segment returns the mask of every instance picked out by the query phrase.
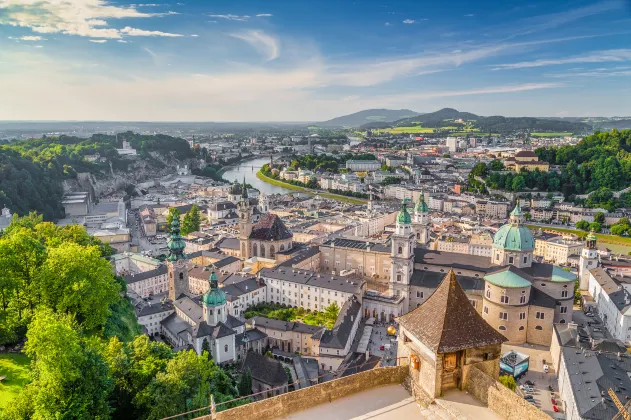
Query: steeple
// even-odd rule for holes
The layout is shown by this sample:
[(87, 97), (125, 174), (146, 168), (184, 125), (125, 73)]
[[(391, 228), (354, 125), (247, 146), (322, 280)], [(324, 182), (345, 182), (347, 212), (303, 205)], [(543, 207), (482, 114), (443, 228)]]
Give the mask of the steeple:
[(180, 234), (180, 222), (179, 217), (174, 217), (171, 224), (169, 235), (167, 242), (167, 246), (169, 250), (169, 256), (167, 257), (168, 261), (176, 261), (184, 259), (184, 252), (185, 244)]
[(421, 189), (419, 200), (416, 206), (415, 211), (417, 213), (428, 213), (428, 207), (424, 199), (424, 189)]
[(509, 223), (519, 225), (517, 224), (523, 223), (524, 219), (524, 217), (520, 207), (519, 200), (519, 198), (516, 202), (516, 203), (515, 207), (510, 214), (509, 219)]
[(247, 189), (245, 179), (245, 175), (244, 177), (242, 187), (242, 200), (245, 201), (248, 199)]
[(586, 248), (591, 249), (596, 249), (596, 245), (597, 237), (596, 237), (594, 228), (592, 228), (586, 238), (586, 242), (585, 244)]
[(218, 279), (214, 270), (213, 270), (209, 277), (209, 288), (202, 297), (203, 315), (205, 320), (208, 325), (213, 326), (217, 325), (220, 322), (225, 322), (227, 317), (227, 309), (225, 308), (227, 300), (226, 295), (218, 286)]
[(410, 216), (408, 212), (407, 211), (407, 206), (406, 199), (403, 199), (401, 203), (401, 209), (397, 216), (396, 223), (398, 225), (407, 225), (411, 224), (412, 221)]

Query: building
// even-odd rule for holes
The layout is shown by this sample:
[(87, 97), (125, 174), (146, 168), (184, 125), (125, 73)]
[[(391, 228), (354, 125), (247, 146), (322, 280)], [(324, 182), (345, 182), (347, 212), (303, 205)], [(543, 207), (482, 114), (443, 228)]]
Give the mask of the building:
[(515, 154), (514, 159), (515, 160), (510, 163), (514, 163), (514, 170), (519, 173), (523, 169), (530, 171), (537, 169), (541, 171), (548, 172), (549, 170), (549, 163), (547, 162), (539, 161), (539, 159), (535, 152), (531, 151), (521, 151)]
[(454, 271), (450, 270), (431, 297), (416, 309), (398, 318), (399, 325), (397, 358), (406, 357), (410, 368), (411, 383), (413, 388), (413, 395), (423, 395), (433, 399), (454, 388), (463, 389), (463, 378), (473, 364), (484, 364), (488, 373), (492, 372), (491, 376), (497, 378), (499, 374), (499, 361), (501, 354), (501, 344), (507, 341), (505, 337), (490, 326), (470, 304), (467, 296), (458, 283)]
[(346, 168), (350, 171), (358, 172), (375, 171), (381, 169), (381, 163), (376, 160), (347, 160), (346, 163)]
[(446, 146), (449, 152), (453, 152), (452, 153), (457, 151), (458, 139), (455, 137), (447, 137), (445, 141)]
[(288, 377), (281, 363), (255, 352), (248, 352), (242, 367), (242, 372), (249, 371), (252, 378), (252, 393), (257, 394), (263, 394), (260, 398), (266, 398), (282, 394), (288, 392)]
[(256, 316), (246, 322), (251, 328), (255, 328), (267, 335), (267, 342), (270, 347), (275, 348), (287, 353), (292, 353), (299, 352), (303, 355), (315, 357), (319, 356), (320, 338), (323, 333), (324, 327), (313, 326), (298, 322), (277, 320), (263, 317)]
[(90, 212), (91, 208), (91, 203), (90, 194), (87, 192), (76, 192), (72, 193), (65, 194), (62, 200), (62, 203), (66, 217), (85, 216)]
[(544, 261), (566, 266), (569, 262), (570, 257), (579, 255), (583, 247), (582, 243), (578, 241), (567, 240), (558, 236), (552, 237), (543, 236), (535, 238), (535, 248), (534, 255), (543, 257)]
[(592, 297), (598, 313), (604, 325), (611, 334), (614, 339), (631, 346), (631, 278), (623, 275), (612, 275), (606, 270), (600, 267), (589, 270), (588, 290)]

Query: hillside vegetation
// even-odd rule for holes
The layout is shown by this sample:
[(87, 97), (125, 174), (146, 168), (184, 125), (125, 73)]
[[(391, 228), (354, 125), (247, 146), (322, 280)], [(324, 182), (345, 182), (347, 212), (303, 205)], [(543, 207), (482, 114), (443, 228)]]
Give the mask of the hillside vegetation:
[(386, 123), (418, 115), (418, 113), (407, 109), (398, 110), (382, 109), (370, 109), (339, 117), (316, 124), (316, 125), (321, 126), (333, 127), (336, 126), (342, 127), (347, 126), (360, 126), (368, 123)]
[[(150, 152), (155, 152), (178, 159), (192, 158), (196, 155), (184, 139), (163, 135), (141, 135), (128, 132), (115, 136), (96, 134), (88, 138), (82, 138), (69, 136), (47, 137), (22, 141), (16, 141), (0, 146), (0, 208), (6, 206), (14, 212), (24, 215), (34, 210), (42, 214), (46, 220), (53, 220), (63, 217), (63, 210), (61, 203), (63, 192), (62, 183), (64, 179), (76, 178), (77, 173), (88, 172), (98, 177), (107, 177), (111, 170), (125, 172), (133, 161), (119, 157), (116, 148), (121, 148), (124, 139), (137, 149), (141, 159), (158, 166), (163, 164), (151, 156)], [(86, 155), (98, 154), (107, 161), (87, 162)]]

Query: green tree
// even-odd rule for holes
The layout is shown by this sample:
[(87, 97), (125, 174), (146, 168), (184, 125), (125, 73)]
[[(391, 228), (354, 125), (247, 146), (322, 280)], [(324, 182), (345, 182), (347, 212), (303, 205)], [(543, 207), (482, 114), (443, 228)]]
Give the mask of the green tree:
[(499, 382), (512, 391), (516, 390), (516, 382), (513, 376), (507, 375), (503, 375), (499, 376)]
[(241, 376), (238, 387), (239, 392), (239, 396), (246, 396), (252, 394), (252, 378), (250, 369), (248, 367)]
[(530, 221), (532, 218), (532, 216), (530, 212), (525, 212), (524, 215), (525, 220)]
[(183, 217), (180, 231), (181, 235), (185, 236), (194, 231), (193, 220), (192, 222), (191, 214), (189, 213), (185, 213)]
[(599, 232), (601, 229), (601, 224), (597, 222), (593, 222), (589, 224), (589, 228), (590, 232), (592, 230), (595, 232)]
[(594, 214), (594, 221), (599, 223), (602, 225), (605, 221), (605, 215), (604, 213), (599, 211)]
[(488, 166), (490, 170), (499, 171), (503, 170), (504, 169), (504, 165), (502, 161), (495, 159), (491, 161)]
[(579, 229), (586, 231), (589, 230), (589, 222), (588, 222), (584, 220), (580, 220), (580, 221), (576, 223), (576, 227)]
[(174, 217), (180, 217), (180, 210), (174, 207), (170, 207), (166, 219), (167, 231), (170, 231), (170, 227)]
[(210, 345), (207, 338), (204, 338), (203, 342), (202, 343), (202, 355), (205, 352), (209, 360), (212, 360), (212, 355), (210, 347)]
[(471, 172), (474, 176), (482, 177), (483, 178), (487, 176), (488, 172), (488, 168), (486, 164), (482, 162), (478, 162), (473, 168)]
[(109, 306), (120, 300), (119, 292), (120, 288), (115, 280), (109, 262), (101, 257), (101, 251), (97, 246), (86, 247), (71, 242), (62, 244), (58, 247), (49, 249), (46, 261), (41, 268), (41, 278), (38, 293), (42, 303), (58, 312), (74, 314), (86, 329), (91, 329), (104, 324), (109, 314)]
[(201, 227), (201, 215), (199, 209), (196, 205), (193, 205), (190, 210), (189, 212), (191, 219), (193, 229), (194, 227), (193, 231), (199, 231)]
[(525, 188), (526, 184), (524, 177), (520, 175), (516, 176), (515, 176), (512, 182), (511, 187), (512, 191), (517, 192), (522, 190)]

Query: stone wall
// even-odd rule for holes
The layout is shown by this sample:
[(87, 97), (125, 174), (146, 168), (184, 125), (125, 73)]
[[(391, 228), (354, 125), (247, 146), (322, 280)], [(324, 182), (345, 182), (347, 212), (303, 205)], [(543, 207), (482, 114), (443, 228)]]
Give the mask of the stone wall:
[(514, 392), (510, 390), (493, 378), (485, 373), (477, 365), (470, 368), (467, 377), (466, 390), (500, 416), (506, 420), (551, 420), (552, 418), (520, 397)]
[[(408, 374), (408, 366), (378, 368), (345, 377), (256, 402), (217, 413), (217, 420), (240, 420), (245, 419), (268, 420), (286, 417), (291, 414), (297, 412), (363, 391), (384, 385), (397, 384), (403, 383)], [(210, 415), (198, 418), (204, 420), (211, 420)]]

